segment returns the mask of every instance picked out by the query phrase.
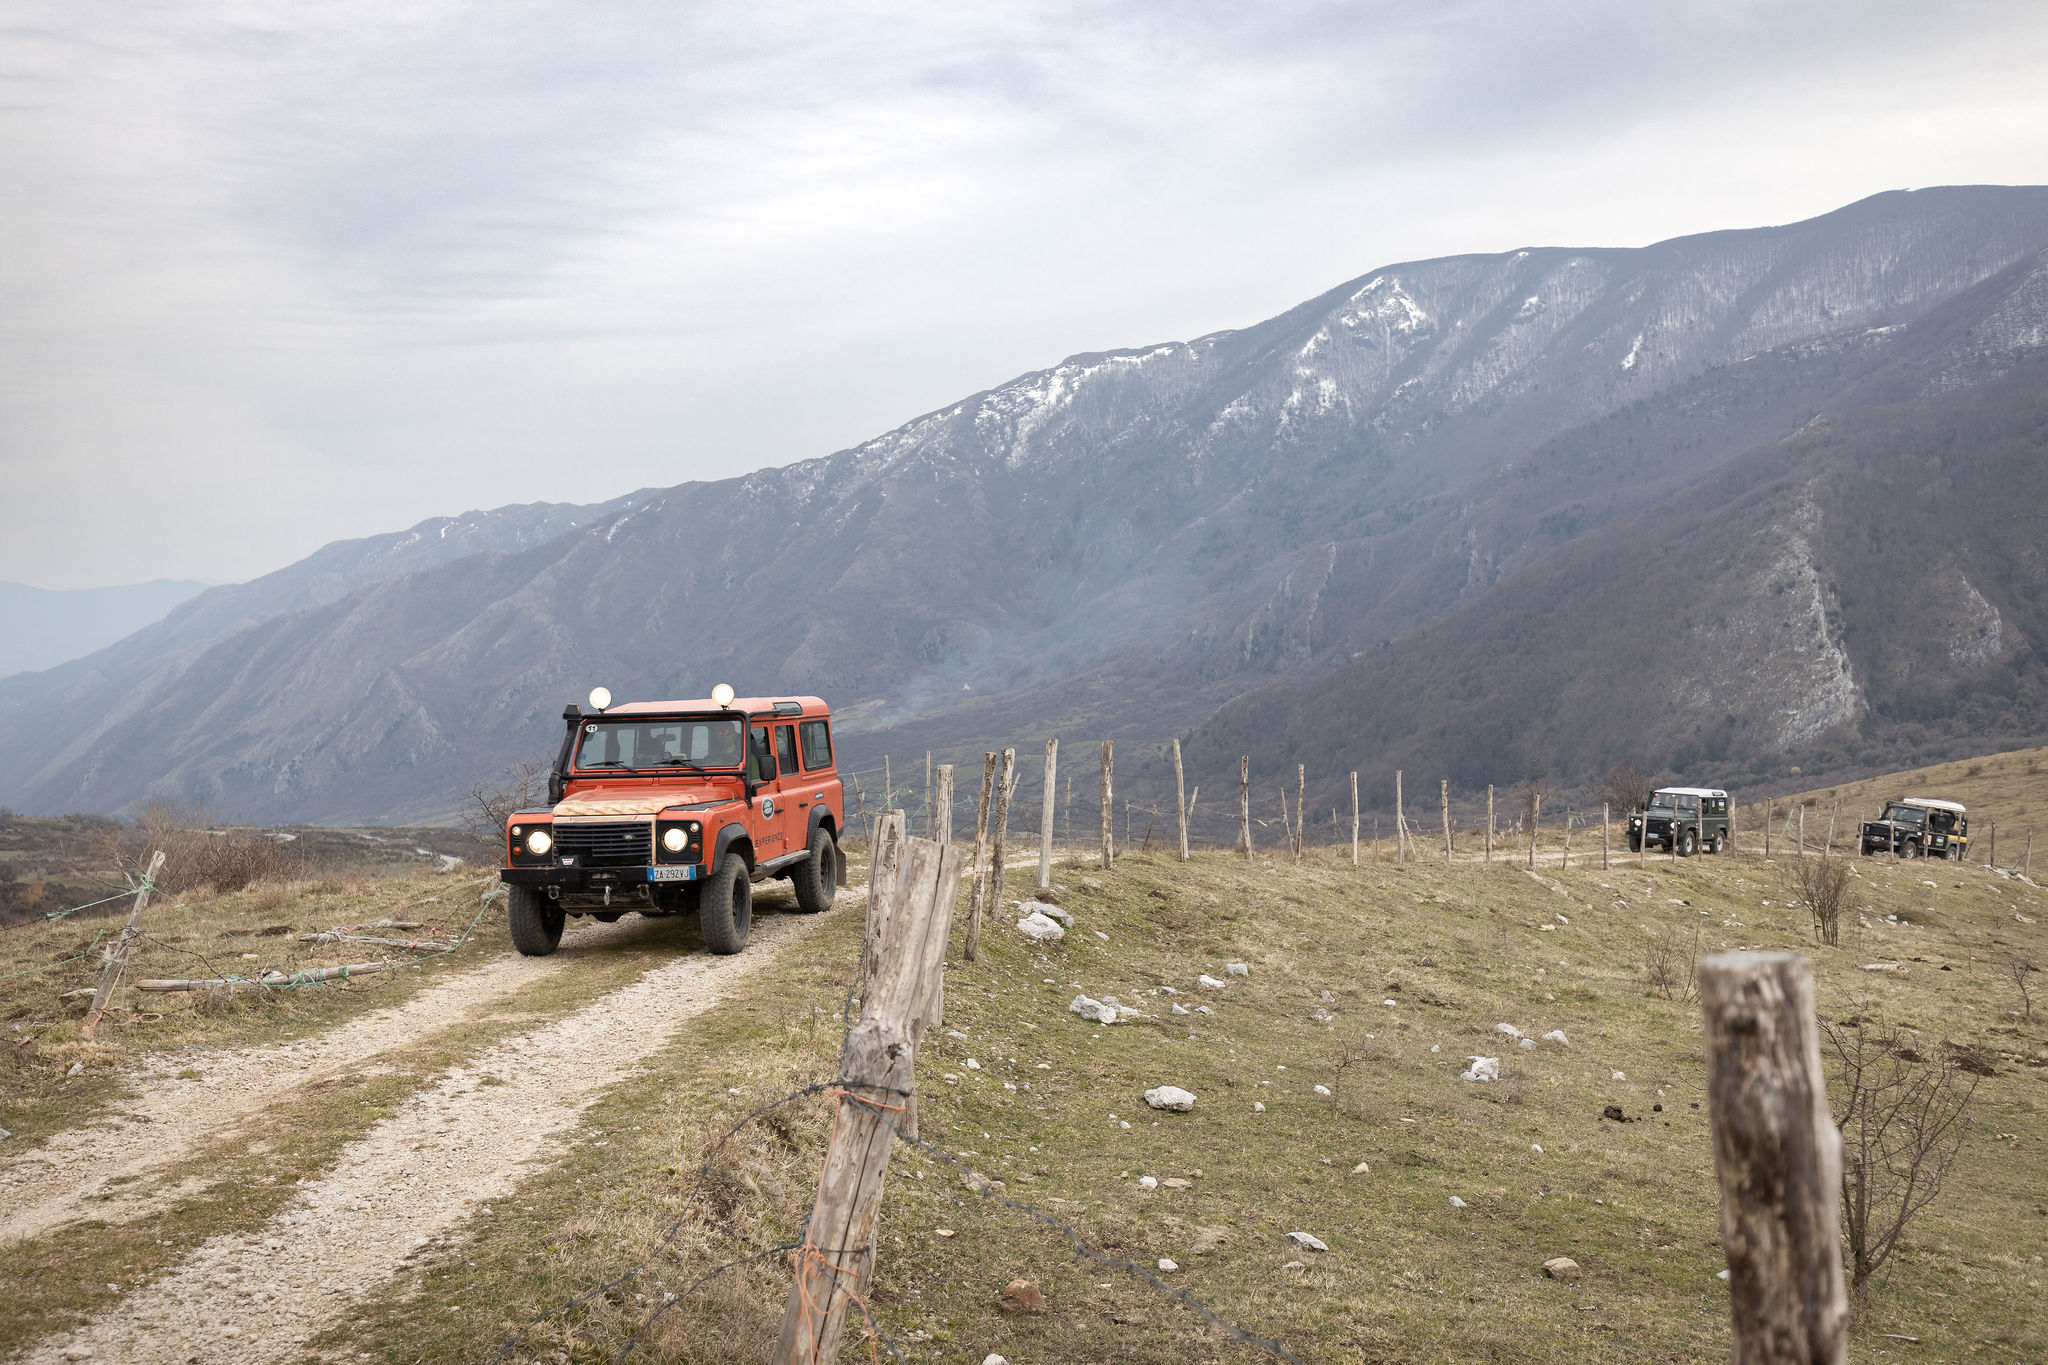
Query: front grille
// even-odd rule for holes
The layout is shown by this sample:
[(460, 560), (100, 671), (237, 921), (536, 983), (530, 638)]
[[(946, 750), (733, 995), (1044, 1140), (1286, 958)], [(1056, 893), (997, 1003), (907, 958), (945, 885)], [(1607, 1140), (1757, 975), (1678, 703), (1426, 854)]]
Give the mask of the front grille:
[(554, 830), (558, 856), (574, 858), (576, 865), (587, 867), (623, 866), (644, 866), (652, 861), (651, 824), (645, 821), (597, 823), (556, 823)]

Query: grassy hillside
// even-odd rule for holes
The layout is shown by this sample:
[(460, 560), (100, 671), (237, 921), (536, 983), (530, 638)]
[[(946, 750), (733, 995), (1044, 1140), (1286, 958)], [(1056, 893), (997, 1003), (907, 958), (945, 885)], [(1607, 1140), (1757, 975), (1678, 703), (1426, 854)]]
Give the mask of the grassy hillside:
[(1967, 759), (1810, 790), (1779, 801), (1780, 814), (1806, 807), (1809, 838), (1822, 842), (1830, 813), (1839, 810), (1837, 846), (1850, 848), (1859, 821), (1877, 817), (1886, 801), (1903, 796), (1933, 797), (1960, 801), (1968, 807), (1971, 824), (1970, 860), (1984, 863), (1994, 856), (2001, 867), (2019, 868), (2024, 860), (2030, 835), (2038, 834), (2042, 843), (2033, 867), (2048, 868), (2048, 747)]
[[(2048, 959), (2048, 892), (1981, 868), (1861, 862), (1841, 947), (1817, 948), (1787, 898), (1785, 865), (1748, 856), (1529, 873), (1508, 862), (1353, 866), (1323, 853), (1303, 863), (1136, 854), (1106, 873), (1076, 864), (1056, 877), (1078, 925), (1063, 943), (1041, 950), (998, 921), (980, 963), (949, 965), (947, 1027), (919, 1064), (925, 1133), (948, 1153), (1115, 1257), (1179, 1263), (1159, 1278), (1305, 1361), (1725, 1360), (1728, 1331), (1696, 1003), (1648, 987), (1645, 957), (1747, 947), (1809, 951), (1827, 1018), (1867, 1013), (1914, 1029), (1923, 1051), (1953, 1045), (1981, 1073), (1976, 1122), (1949, 1192), (1923, 1216), (1855, 1324), (1852, 1359), (1873, 1360), (1917, 1337), (1916, 1358), (2014, 1360), (2048, 1352), (2037, 1308), (2048, 1247), (2048, 1010), (2025, 1022), (1999, 956), (2014, 947)], [(676, 1234), (645, 1272), (544, 1326), (514, 1354), (521, 1359), (606, 1359), (663, 1293), (688, 1291), (642, 1342), (655, 1361), (761, 1360), (789, 1281), (779, 1254), (690, 1288), (706, 1271), (793, 1238), (812, 1197), (827, 1118), (819, 1100), (798, 1101), (718, 1142), (754, 1108), (833, 1072), (846, 974), (858, 947), (858, 916), (844, 913), (763, 983), (697, 1025), (643, 1083), (611, 1098), (519, 1200), (457, 1244), (433, 1248), (391, 1303), (371, 1304), (327, 1344), (389, 1360), (487, 1355), (536, 1311), (603, 1284)], [(871, 1311), (909, 1360), (1165, 1361), (1262, 1359), (1131, 1274), (1076, 1256), (1061, 1234), (966, 1188), (957, 1169), (922, 1151), (900, 1150), (892, 1168)], [(1082, 1022), (1065, 1007), (1081, 991), (1135, 1005), (1145, 1017), (1106, 1028)], [(1051, 1309), (1040, 1317), (1005, 1314), (996, 1296), (1019, 1275), (1042, 1285)], [(1970, 781), (2002, 780), (2015, 810), (2048, 795), (2048, 778), (1987, 768)], [(1150, 1112), (1141, 1092), (1170, 1082), (1200, 1097), (1192, 1114)], [(1500, 1084), (1459, 1081), (1470, 1054), (1501, 1058)], [(1524, 1051), (1495, 1029), (1501, 1022), (1570, 1039)], [(1578, 1284), (1544, 1279), (1540, 1264), (1563, 1254), (1585, 1267)], [(1235, 960), (1251, 969), (1220, 992), (1196, 985)], [(1328, 1253), (1301, 1252), (1280, 1239), (1298, 1229), (1326, 1241)], [(712, 1170), (694, 1204), (683, 1201), (708, 1155)], [(1146, 1174), (1186, 1188), (1141, 1189)]]

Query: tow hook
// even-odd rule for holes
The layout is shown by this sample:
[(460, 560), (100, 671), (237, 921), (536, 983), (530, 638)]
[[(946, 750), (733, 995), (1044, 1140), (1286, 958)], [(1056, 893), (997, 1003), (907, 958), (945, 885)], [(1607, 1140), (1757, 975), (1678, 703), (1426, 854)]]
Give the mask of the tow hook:
[(603, 889), (604, 893), (604, 906), (608, 909), (611, 903), (612, 891), (612, 883), (606, 882)]

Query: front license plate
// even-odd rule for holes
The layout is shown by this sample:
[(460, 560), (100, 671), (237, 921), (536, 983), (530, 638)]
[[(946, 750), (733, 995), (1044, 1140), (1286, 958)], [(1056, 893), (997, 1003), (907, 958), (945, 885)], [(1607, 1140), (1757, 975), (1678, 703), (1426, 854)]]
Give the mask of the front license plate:
[(648, 880), (652, 882), (696, 880), (700, 869), (693, 865), (683, 866), (660, 866), (648, 868)]

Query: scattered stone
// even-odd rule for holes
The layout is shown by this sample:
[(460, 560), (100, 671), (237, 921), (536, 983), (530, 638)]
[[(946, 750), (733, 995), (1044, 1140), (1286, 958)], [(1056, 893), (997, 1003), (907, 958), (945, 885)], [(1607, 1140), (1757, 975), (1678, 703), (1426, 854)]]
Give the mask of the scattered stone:
[(1157, 1189), (1159, 1184), (1158, 1180), (1154, 1177), (1147, 1175), (1139, 1178), (1138, 1183), (1141, 1188), (1148, 1190), (1153, 1190)]
[(1499, 1058), (1467, 1055), (1473, 1066), (1460, 1074), (1460, 1079), (1469, 1082), (1494, 1082), (1499, 1080)]
[(968, 1058), (964, 1064), (968, 1070), (980, 1070), (980, 1065), (977, 1059)]
[(1157, 1262), (1157, 1268), (1162, 1272), (1173, 1272), (1179, 1269), (1178, 1263), (1168, 1258), (1159, 1258)]
[(0, 1142), (9, 1139), (13, 1136), (11, 1131), (0, 1127)]
[(1496, 1025), (1496, 1032), (1500, 1033), (1512, 1038), (1519, 1039), (1524, 1036), (1519, 1028), (1509, 1023), (1501, 1022)]
[(1118, 1013), (1115, 1007), (1088, 997), (1084, 994), (1076, 997), (1069, 1005), (1069, 1011), (1091, 1021), (1106, 1024), (1117, 1023)]
[(75, 1077), (81, 1074), (84, 1070), (84, 1064), (79, 1061), (74, 1061), (66, 1073), (67, 1077)]
[(66, 1361), (89, 1361), (95, 1358), (94, 1348), (87, 1346), (73, 1346), (63, 1349), (60, 1353), (60, 1358)]
[(1255, 1102), (1253, 1107), (1255, 1113), (1262, 1113), (1266, 1112), (1266, 1108), (1262, 1102)]
[(1190, 1188), (1192, 1184), (1191, 1180), (1184, 1178), (1168, 1178), (1161, 1182), (1164, 1188), (1179, 1190)]
[(1540, 1144), (1532, 1143), (1530, 1150), (1537, 1154), (1543, 1154), (1544, 1150)]
[(1094, 932), (1096, 937), (1103, 942), (1109, 942), (1109, 935), (1105, 932), (1098, 930)]
[(1198, 985), (1212, 989), (1227, 989), (1227, 983), (1202, 973), (1198, 978)]
[(951, 1238), (955, 1235), (955, 1231), (951, 1229), (942, 1227), (935, 1229), (936, 1235), (942, 1238)]
[(1314, 1012), (1313, 1016), (1317, 1021), (1327, 1023), (1333, 1021), (1334, 1017), (1328, 1010), (1319, 1007)]
[(1028, 1280), (1018, 1279), (1010, 1282), (999, 1295), (999, 1306), (1006, 1311), (1017, 1313), (1041, 1314), (1047, 1310), (1046, 1299), (1040, 1288)]
[(1167, 985), (1163, 985), (1157, 988), (1157, 993), (1169, 995), (1176, 995), (1179, 993), (1177, 988)]
[(1558, 1256), (1545, 1261), (1542, 1267), (1545, 1276), (1556, 1279), (1569, 1280), (1579, 1280), (1582, 1276), (1581, 1267), (1569, 1257)]
[(990, 1354), (984, 1358), (982, 1365), (1011, 1365), (1006, 1358), (997, 1354)]
[(977, 1194), (983, 1194), (1002, 1191), (1005, 1187), (1005, 1182), (991, 1179), (980, 1172), (969, 1171), (962, 1178), (963, 1185)]
[(1457, 1196), (1454, 1195), (1449, 1197), (1449, 1203), (1451, 1207), (1460, 1209), (1468, 1207), (1467, 1203)]
[(1059, 923), (1041, 913), (1034, 913), (1016, 922), (1018, 930), (1036, 942), (1055, 942), (1063, 939), (1066, 931)]
[(1227, 975), (1239, 977), (1249, 977), (1249, 966), (1242, 962), (1227, 963), (1225, 970)]
[(1731, 1274), (1729, 1270), (1725, 1268), (1717, 1273), (1716, 1278), (1725, 1282), (1731, 1280)]
[(1218, 1249), (1222, 1243), (1229, 1239), (1230, 1231), (1227, 1227), (1207, 1226), (1197, 1226), (1195, 1239), (1191, 1247), (1191, 1255), (1206, 1255)]
[(1615, 1081), (1624, 1081), (1627, 1079), (1625, 1073), (1619, 1070), (1612, 1071), (1611, 1079)]
[(1188, 1009), (1176, 1002), (1170, 1003), (1170, 1012), (1175, 1015), (1180, 1015), (1185, 1016), (1191, 1013)]
[(1537, 1040), (1530, 1038), (1524, 1037), (1518, 1040), (1519, 1047), (1525, 1050), (1534, 1050), (1537, 1046)]
[(1318, 1096), (1329, 1097), (1332, 1093), (1328, 1087), (1320, 1084), (1314, 1085), (1314, 1091)]
[(1542, 1035), (1542, 1040), (1554, 1042), (1569, 1047), (1569, 1041), (1564, 1031), (1557, 1028)]
[(1319, 1252), (1327, 1252), (1329, 1248), (1325, 1243), (1316, 1237), (1303, 1231), (1295, 1231), (1286, 1234), (1284, 1239), (1297, 1246)]
[(1151, 1108), (1176, 1112), (1190, 1112), (1195, 1105), (1197, 1096), (1176, 1086), (1166, 1085), (1144, 1092), (1144, 1100)]
[(1371, 1170), (1369, 1163), (1362, 1161), (1352, 1168), (1352, 1174), (1370, 1174)]
[(968, 1039), (968, 1034), (957, 1030), (947, 1030), (945, 1035), (951, 1038), (964, 1041)]
[(1205, 1005), (1198, 1005), (1195, 1009), (1196, 1013), (1213, 1016), (1214, 1012), (1211, 1008)]
[(1073, 928), (1074, 919), (1071, 913), (1058, 905), (1038, 900), (1015, 903), (1017, 912), (1021, 918), (1028, 918), (1035, 914), (1054, 920), (1066, 928)]

